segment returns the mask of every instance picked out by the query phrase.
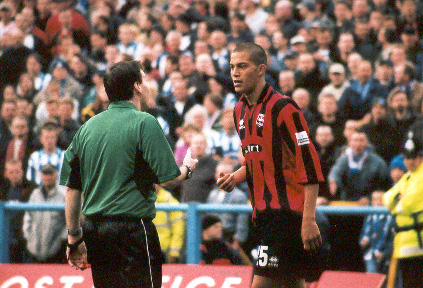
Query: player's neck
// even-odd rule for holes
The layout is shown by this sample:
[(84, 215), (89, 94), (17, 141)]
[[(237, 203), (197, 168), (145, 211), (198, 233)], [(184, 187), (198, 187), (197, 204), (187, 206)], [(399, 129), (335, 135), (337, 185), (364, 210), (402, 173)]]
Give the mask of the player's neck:
[(257, 104), (258, 101), (264, 88), (266, 84), (266, 83), (263, 77), (263, 80), (259, 82), (258, 83), (255, 88), (252, 92), (247, 94), (247, 92), (245, 95), (250, 105), (253, 105)]

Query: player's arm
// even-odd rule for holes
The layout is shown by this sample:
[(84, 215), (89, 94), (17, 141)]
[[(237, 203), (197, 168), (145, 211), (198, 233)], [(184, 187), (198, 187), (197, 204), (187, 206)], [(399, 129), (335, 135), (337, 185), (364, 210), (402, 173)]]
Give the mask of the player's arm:
[(320, 234), (315, 218), (316, 204), (319, 188), (319, 184), (304, 185), (304, 192), (305, 194), (303, 216), (301, 233), (305, 251), (306, 250), (312, 250), (317, 248), (322, 245), (322, 240)]
[(246, 181), (246, 168), (243, 164), (239, 169), (232, 173), (228, 174), (221, 174), (217, 181), (217, 186), (218, 184), (219, 188), (227, 192), (229, 192), (233, 190), (235, 186), (240, 184), (241, 183)]
[(82, 230), (80, 224), (81, 202), (81, 191), (67, 187), (65, 198), (65, 210), (66, 224), (68, 231), (68, 247), (66, 252), (69, 265), (78, 269), (82, 270), (86, 268), (87, 260), (87, 253), (86, 249), (85, 244), (82, 240)]

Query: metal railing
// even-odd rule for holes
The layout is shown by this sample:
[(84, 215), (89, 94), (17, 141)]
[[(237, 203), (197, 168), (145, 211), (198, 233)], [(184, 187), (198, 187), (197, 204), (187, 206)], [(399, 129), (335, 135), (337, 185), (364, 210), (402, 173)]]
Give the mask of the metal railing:
[[(201, 242), (201, 220), (200, 213), (207, 212), (227, 212), (236, 213), (240, 212), (247, 213), (251, 213), (252, 209), (250, 205), (222, 205), (206, 204), (182, 203), (180, 204), (156, 204), (156, 209), (163, 211), (182, 211), (186, 213), (186, 260), (187, 264), (196, 264), (200, 263), (201, 253), (199, 249)], [(0, 263), (9, 263), (9, 226), (8, 215), (10, 211), (18, 210), (35, 211), (51, 211), (64, 210), (64, 204), (45, 204), (4, 202), (0, 202)], [(318, 206), (317, 209), (323, 213), (329, 215), (364, 215), (374, 213), (388, 213), (388, 210), (384, 207), (358, 206)]]

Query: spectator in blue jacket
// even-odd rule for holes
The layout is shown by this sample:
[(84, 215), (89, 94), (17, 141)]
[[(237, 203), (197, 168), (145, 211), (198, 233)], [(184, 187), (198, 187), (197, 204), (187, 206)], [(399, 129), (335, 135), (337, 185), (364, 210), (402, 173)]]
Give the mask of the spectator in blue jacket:
[[(363, 259), (366, 267), (366, 272), (373, 273), (382, 273), (386, 271), (387, 265), (392, 253), (392, 241), (393, 239), (390, 234), (393, 227), (393, 218), (391, 214), (377, 213), (369, 214), (366, 218), (363, 225), (359, 240), (359, 244), (364, 251)], [(382, 199), (384, 192), (382, 191), (373, 191), (371, 203), (373, 207), (383, 206)]]

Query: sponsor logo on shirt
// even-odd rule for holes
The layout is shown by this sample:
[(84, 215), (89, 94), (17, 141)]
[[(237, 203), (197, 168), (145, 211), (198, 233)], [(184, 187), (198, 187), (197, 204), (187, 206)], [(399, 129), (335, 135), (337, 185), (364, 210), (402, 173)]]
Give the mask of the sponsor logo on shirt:
[(306, 131), (301, 131), (303, 132), (295, 133), (295, 134), (297, 141), (297, 143), (299, 146), (309, 144), (310, 142), (309, 138)]
[(244, 121), (245, 120), (241, 119), (240, 118), (239, 127), (240, 130), (245, 129), (245, 126)]
[(264, 114), (259, 114), (257, 118), (256, 123), (257, 127), (263, 127), (264, 119)]
[(252, 152), (261, 152), (262, 150), (262, 146), (258, 144), (250, 144), (243, 148), (244, 152), (244, 155), (249, 153)]

